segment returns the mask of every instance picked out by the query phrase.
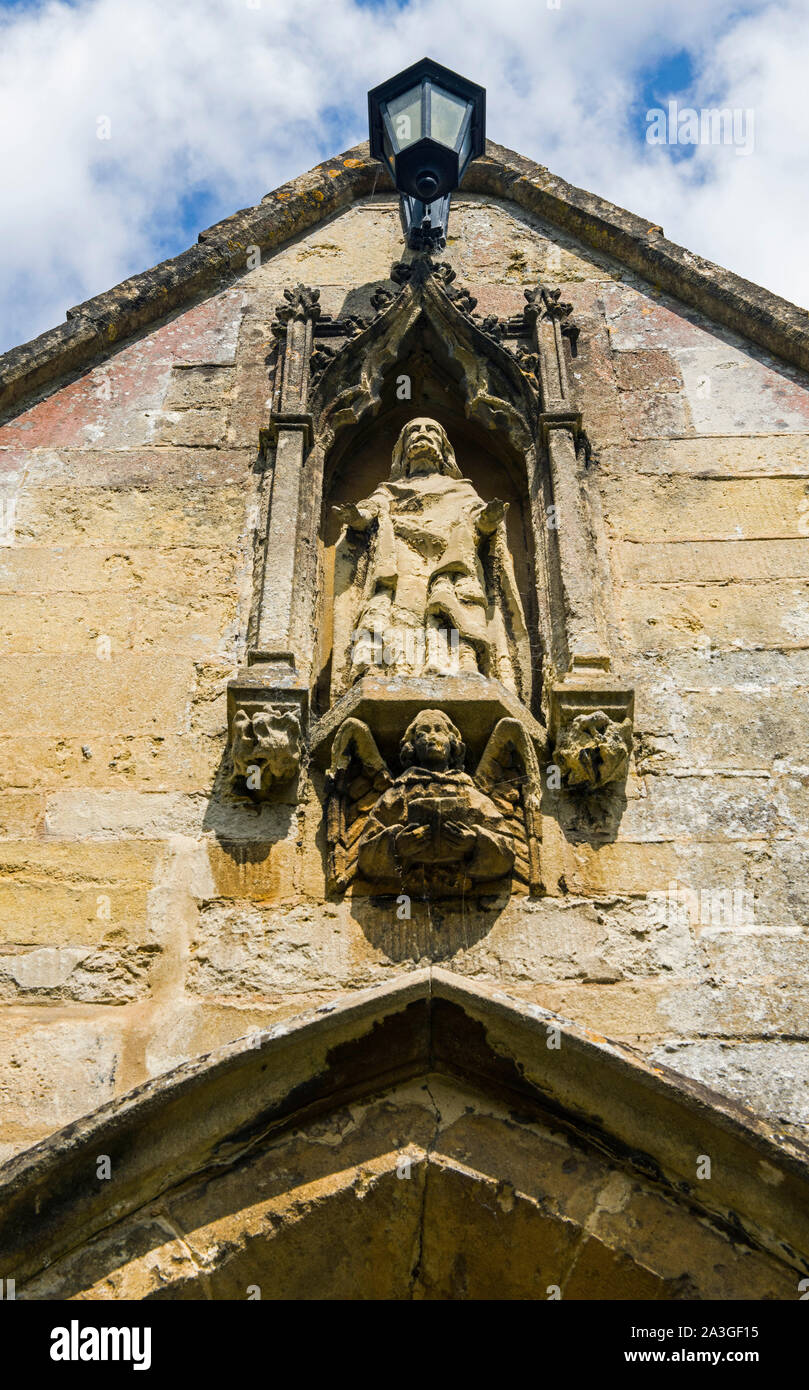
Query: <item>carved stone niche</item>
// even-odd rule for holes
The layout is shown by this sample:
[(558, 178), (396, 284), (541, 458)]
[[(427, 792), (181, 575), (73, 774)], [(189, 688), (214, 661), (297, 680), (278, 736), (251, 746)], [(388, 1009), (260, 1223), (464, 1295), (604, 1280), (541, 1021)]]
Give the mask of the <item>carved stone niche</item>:
[(632, 747), (632, 731), (634, 707), (634, 693), (631, 687), (603, 678), (599, 681), (591, 677), (571, 677), (552, 686), (550, 702), (550, 739), (553, 761), (560, 770), (562, 785), (569, 790), (588, 794), (626, 779)]
[(277, 667), (256, 665), (240, 673), (228, 686), (228, 726), (232, 765), (232, 784), (234, 791), (258, 801), (265, 800), (285, 787), (294, 788), (300, 771), (308, 701), (308, 693), (292, 669), (287, 673)]
[(514, 695), (497, 682), (475, 674), (390, 681), (375, 676), (364, 676), (313, 730), (313, 759), (327, 769), (327, 828), (330, 890), (342, 891), (353, 883), (358, 892), (401, 893), (437, 900), (498, 891), (519, 885), (532, 892), (541, 892), (538, 746), (544, 747), (543, 731)]

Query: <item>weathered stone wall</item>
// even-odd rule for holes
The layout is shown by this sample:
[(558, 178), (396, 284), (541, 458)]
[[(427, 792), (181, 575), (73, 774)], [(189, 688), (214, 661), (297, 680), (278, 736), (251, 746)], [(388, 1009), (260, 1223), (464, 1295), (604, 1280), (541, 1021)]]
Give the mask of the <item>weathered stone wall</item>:
[(252, 591), (254, 533), (269, 481), (259, 468), (258, 431), (266, 423), (271, 319), (284, 287), (301, 280), (319, 288), (325, 313), (360, 311), (403, 251), (397, 210), (388, 196), (368, 200), (309, 233), (217, 295), (170, 320), (0, 428), (6, 544), (0, 554), (3, 707), (0, 816), (0, 1155), (23, 1147), (148, 1077), (250, 1031), (432, 959), (547, 1007), (738, 1097), (787, 1126), (809, 1123), (806, 984), (807, 689), (809, 669), (809, 385), (802, 375), (681, 308), (612, 263), (524, 215), (468, 195), (454, 205), (447, 256), (485, 314), (514, 315), (537, 280), (561, 286), (581, 329), (574, 374), (593, 454), (588, 483), (609, 566), (600, 577), (617, 670), (636, 684), (636, 751), (620, 823), (607, 835), (586, 824), (586, 812), (546, 792), (543, 861), (548, 897), (447, 916), (415, 907), (409, 923), (365, 900), (326, 901), (319, 785), (306, 782), (301, 803), (252, 806), (229, 799), (225, 782), (226, 682), (243, 662)]

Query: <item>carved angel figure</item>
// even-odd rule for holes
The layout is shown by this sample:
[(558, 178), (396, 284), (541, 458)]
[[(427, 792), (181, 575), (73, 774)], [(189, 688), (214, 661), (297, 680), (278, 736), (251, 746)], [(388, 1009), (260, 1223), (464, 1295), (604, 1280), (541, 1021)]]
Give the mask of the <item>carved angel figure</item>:
[(406, 891), (437, 897), (455, 896), (513, 876), (537, 890), (539, 886), (539, 786), (536, 754), (522, 725), (516, 719), (503, 718), (495, 725), (473, 778), (464, 771), (465, 745), (452, 719), (441, 710), (423, 709), (403, 734), (399, 754), (402, 771), (395, 777), (391, 774), (366, 723), (350, 718), (341, 725), (333, 744), (328, 819), (332, 886), (343, 889), (356, 876), (385, 893)]
[(524, 613), (505, 536), (506, 505), (497, 499), (485, 504), (469, 480), (462, 476), (445, 430), (434, 419), (416, 418), (403, 427), (394, 449), (390, 475), (367, 499), (335, 509), (346, 528), (336, 554), (335, 658), (339, 686), (347, 687), (371, 669), (385, 676), (475, 672), (498, 679), (528, 704), (530, 697), (530, 654)]

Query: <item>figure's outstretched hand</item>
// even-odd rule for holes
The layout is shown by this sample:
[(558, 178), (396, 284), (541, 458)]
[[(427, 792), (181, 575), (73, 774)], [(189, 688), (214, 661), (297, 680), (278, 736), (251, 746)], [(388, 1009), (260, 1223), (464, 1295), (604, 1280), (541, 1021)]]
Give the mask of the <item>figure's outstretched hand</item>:
[(350, 529), (361, 531), (367, 528), (371, 519), (370, 515), (364, 512), (353, 502), (332, 506), (332, 511), (339, 521)]
[(508, 504), (497, 499), (488, 502), (476, 518), (476, 527), (482, 534), (491, 534), (504, 518), (508, 509)]

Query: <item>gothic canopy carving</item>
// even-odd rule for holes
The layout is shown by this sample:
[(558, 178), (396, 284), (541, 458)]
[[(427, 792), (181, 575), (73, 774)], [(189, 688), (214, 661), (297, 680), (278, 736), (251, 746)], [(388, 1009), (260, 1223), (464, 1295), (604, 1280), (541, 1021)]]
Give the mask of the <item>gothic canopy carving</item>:
[[(507, 430), (518, 449), (533, 446), (539, 406), (535, 379), (503, 341), (510, 325), (494, 318), (473, 318), (476, 301), (468, 292), (454, 285), (455, 273), (450, 266), (420, 255), (412, 262), (395, 265), (391, 274), (396, 290), (378, 289), (372, 298), (373, 315), (365, 318), (354, 316), (331, 325), (320, 320), (317, 345), (312, 356), (312, 413), (326, 448), (340, 429), (380, 409), (383, 384), (392, 372), (405, 370), (406, 354), (402, 350), (403, 343), (422, 315), (432, 326), (457, 378), (468, 416), (487, 427)], [(513, 326), (516, 347), (529, 328), (521, 318)], [(340, 346), (320, 336), (339, 329), (342, 339)]]

